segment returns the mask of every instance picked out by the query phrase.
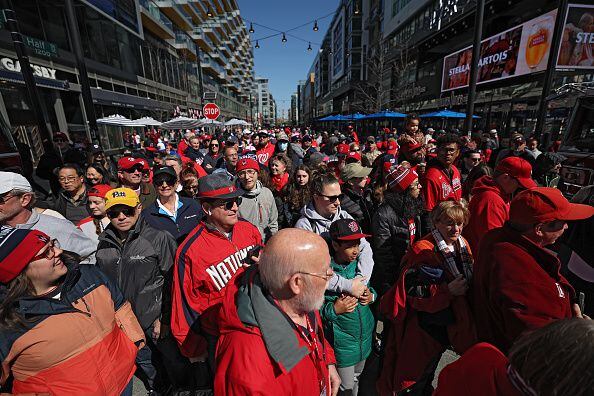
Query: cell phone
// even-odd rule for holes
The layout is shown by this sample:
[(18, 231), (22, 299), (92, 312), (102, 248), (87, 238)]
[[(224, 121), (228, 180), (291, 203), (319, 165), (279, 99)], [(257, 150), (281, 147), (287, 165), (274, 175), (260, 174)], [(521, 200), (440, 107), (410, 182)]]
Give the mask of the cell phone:
[(581, 312), (584, 314), (585, 304), (585, 294), (582, 292), (580, 292), (578, 296), (578, 304)]
[(262, 246), (258, 245), (249, 250), (246, 257), (243, 261), (243, 263), (247, 265), (251, 265), (255, 264), (255, 261), (251, 258), (254, 257), (258, 257), (261, 249), (262, 249)]

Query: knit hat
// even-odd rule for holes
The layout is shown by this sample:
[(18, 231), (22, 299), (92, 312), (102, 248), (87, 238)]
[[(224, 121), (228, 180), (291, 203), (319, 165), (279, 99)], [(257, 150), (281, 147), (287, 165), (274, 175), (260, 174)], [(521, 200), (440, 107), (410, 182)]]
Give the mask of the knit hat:
[(109, 190), (105, 196), (106, 200), (106, 204), (105, 209), (107, 211), (112, 207), (116, 205), (123, 205), (131, 207), (135, 207), (140, 204), (139, 198), (135, 191), (129, 188), (117, 188), (115, 189)]
[(114, 188), (109, 185), (103, 184), (98, 184), (89, 188), (87, 192), (88, 197), (99, 197), (105, 199), (106, 197), (107, 192), (108, 192)]
[(403, 192), (418, 178), (418, 174), (413, 170), (409, 168), (399, 165), (386, 175), (386, 180), (389, 189), (391, 189), (396, 192)]
[(17, 229), (9, 227), (2, 227), (0, 230), (0, 283), (7, 283), (17, 277), (37, 254), (39, 250), (49, 243), (50, 239), (46, 234), (38, 230), (28, 229)]
[(247, 157), (246, 157), (239, 159), (239, 160), (236, 165), (236, 173), (238, 173), (243, 170), (249, 169), (253, 169), (254, 170), (259, 171), (260, 169), (259, 163), (255, 160), (251, 158)]

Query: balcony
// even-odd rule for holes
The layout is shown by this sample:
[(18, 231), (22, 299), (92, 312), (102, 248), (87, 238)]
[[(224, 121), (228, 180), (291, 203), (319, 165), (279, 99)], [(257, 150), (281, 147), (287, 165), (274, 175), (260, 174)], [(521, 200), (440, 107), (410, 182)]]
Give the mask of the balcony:
[(207, 23), (209, 24), (204, 24), (202, 27), (207, 35), (210, 37), (213, 42), (214, 43), (218, 45), (222, 43), (223, 39), (221, 35), (216, 29), (216, 24), (212, 23)]
[(167, 17), (173, 21), (173, 23), (183, 30), (190, 30), (192, 27), (191, 19), (190, 15), (186, 12), (180, 4), (181, 0), (156, 0), (156, 3), (162, 11)]
[(174, 40), (169, 40), (170, 44), (176, 48), (180, 53), (188, 59), (193, 61), (197, 60), (197, 56), (196, 45), (189, 36), (183, 33), (176, 33)]
[(216, 79), (221, 81), (225, 81), (227, 77), (226, 70), (216, 62), (209, 56), (204, 56), (201, 60), (201, 66), (203, 70)]
[(157, 5), (152, 0), (140, 0), (141, 10), (141, 17), (143, 26), (158, 37), (165, 40), (169, 40), (175, 37), (173, 30), (173, 23), (162, 13)]
[(209, 53), (213, 52), (216, 48), (214, 44), (209, 37), (205, 34), (201, 28), (195, 28), (191, 33), (192, 38), (199, 46), (204, 52)]

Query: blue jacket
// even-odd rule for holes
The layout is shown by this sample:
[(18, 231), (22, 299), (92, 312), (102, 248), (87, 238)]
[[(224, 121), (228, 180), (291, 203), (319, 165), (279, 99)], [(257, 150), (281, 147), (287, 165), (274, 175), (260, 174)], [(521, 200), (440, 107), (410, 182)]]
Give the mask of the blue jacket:
[(192, 230), (197, 227), (204, 214), (200, 204), (196, 200), (178, 195), (181, 207), (179, 207), (175, 221), (166, 214), (162, 212), (156, 200), (141, 212), (147, 223), (154, 228), (167, 231), (174, 237), (179, 245)]

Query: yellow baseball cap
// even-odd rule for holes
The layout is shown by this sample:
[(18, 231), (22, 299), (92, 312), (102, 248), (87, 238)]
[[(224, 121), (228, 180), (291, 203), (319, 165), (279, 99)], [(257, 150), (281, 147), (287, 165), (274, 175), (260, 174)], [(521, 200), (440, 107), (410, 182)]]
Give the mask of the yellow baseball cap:
[(106, 204), (105, 209), (107, 210), (116, 205), (125, 205), (131, 207), (136, 207), (140, 202), (138, 197), (135, 191), (129, 188), (117, 188), (111, 190), (107, 192), (105, 196), (106, 200)]

